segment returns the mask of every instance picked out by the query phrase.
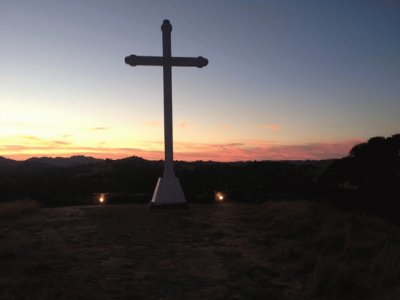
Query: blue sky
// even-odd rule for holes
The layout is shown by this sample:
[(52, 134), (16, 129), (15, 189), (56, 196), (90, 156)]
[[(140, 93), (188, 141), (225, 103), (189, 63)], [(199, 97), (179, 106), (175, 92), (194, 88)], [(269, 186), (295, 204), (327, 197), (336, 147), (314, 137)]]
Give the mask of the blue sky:
[(0, 155), (17, 159), (37, 155), (61, 156), (83, 154), (105, 157), (119, 157), (138, 155), (153, 159), (162, 158), (163, 142), (162, 70), (158, 67), (128, 67), (123, 58), (129, 55), (161, 55), (161, 24), (164, 18), (172, 22), (172, 54), (178, 56), (204, 56), (210, 60), (206, 68), (173, 68), (174, 133), (176, 158), (189, 160), (204, 159), (226, 160), (331, 158), (345, 155), (354, 144), (374, 136), (388, 136), (400, 132), (398, 117), (400, 105), (400, 4), (396, 1), (111, 1), (0, 1)]

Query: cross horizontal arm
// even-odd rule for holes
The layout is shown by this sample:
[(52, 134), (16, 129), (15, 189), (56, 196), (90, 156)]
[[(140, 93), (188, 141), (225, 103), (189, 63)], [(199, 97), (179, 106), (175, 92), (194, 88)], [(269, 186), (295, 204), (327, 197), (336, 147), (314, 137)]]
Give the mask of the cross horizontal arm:
[(192, 67), (197, 66), (195, 67), (201, 68), (208, 65), (208, 60), (205, 58), (200, 56), (198, 57), (175, 57), (167, 58), (156, 56), (143, 56), (131, 55), (125, 58), (125, 63), (131, 66), (137, 66), (141, 65), (148, 66), (175, 66), (188, 67)]

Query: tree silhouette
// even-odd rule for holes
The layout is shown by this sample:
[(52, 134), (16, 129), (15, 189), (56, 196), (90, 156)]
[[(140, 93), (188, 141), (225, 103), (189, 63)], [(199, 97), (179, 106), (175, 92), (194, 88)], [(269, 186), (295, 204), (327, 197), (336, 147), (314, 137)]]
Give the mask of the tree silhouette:
[(398, 194), (400, 179), (400, 133), (387, 138), (383, 137), (374, 137), (370, 139), (365, 143), (358, 144), (352, 148), (348, 156), (332, 163), (320, 177), (319, 181), (325, 188), (329, 188), (333, 191), (341, 191), (348, 194), (334, 194), (342, 199), (335, 199), (345, 206), (354, 208), (356, 206), (388, 215), (397, 215), (398, 207)]
[(387, 138), (383, 137), (375, 137), (371, 138), (365, 143), (358, 144), (352, 148), (348, 156), (340, 160), (334, 162), (321, 177), (321, 181), (325, 183), (344, 187), (351, 186), (357, 189), (366, 190), (375, 190), (379, 189), (390, 190), (394, 189), (399, 182), (400, 177), (400, 133)]

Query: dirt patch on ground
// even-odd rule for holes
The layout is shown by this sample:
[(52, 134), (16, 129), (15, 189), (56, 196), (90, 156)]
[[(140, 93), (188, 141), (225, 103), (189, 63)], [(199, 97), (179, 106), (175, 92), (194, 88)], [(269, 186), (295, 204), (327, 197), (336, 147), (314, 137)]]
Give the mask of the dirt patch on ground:
[[(352, 229), (342, 228), (329, 233), (333, 236), (326, 241), (318, 230), (332, 221), (320, 211), (315, 213), (313, 204), (302, 203), (273, 206), (244, 204), (191, 205), (189, 209), (161, 209), (149, 210), (146, 205), (81, 206), (77, 207), (43, 209), (38, 213), (0, 221), (0, 299), (7, 299), (307, 299), (322, 296), (327, 299), (329, 295), (340, 295), (340, 287), (334, 288), (340, 278), (321, 286), (319, 281), (310, 283), (310, 279), (325, 271), (322, 263), (316, 263), (319, 258), (337, 257), (339, 252), (345, 257), (349, 242), (344, 240), (360, 219), (354, 220)], [(377, 222), (375, 226), (389, 251), (400, 249), (397, 230)], [(351, 294), (344, 294), (344, 298), (360, 295), (373, 299), (378, 295), (372, 293), (364, 295), (357, 285), (350, 282)], [(393, 295), (400, 291), (394, 282), (385, 281), (386, 286)], [(381, 253), (367, 253), (365, 260), (377, 258)], [(371, 270), (371, 276), (362, 280), (374, 278), (381, 273)], [(316, 258), (313, 251), (328, 252)], [(323, 246), (329, 242), (334, 243), (327, 249)], [(309, 218), (313, 213), (321, 217)], [(349, 223), (352, 217), (344, 217)], [(344, 278), (340, 283), (348, 283)]]

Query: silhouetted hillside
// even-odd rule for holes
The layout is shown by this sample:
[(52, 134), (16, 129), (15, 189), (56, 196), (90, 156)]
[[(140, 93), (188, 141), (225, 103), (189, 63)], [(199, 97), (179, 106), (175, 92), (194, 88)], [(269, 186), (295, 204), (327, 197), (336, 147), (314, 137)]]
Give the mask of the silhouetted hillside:
[[(149, 200), (156, 184), (158, 177), (162, 176), (163, 168), (163, 161), (151, 161), (136, 157), (132, 157), (116, 160), (102, 160), (86, 157), (72, 157), (70, 158), (34, 158), (13, 164), (0, 174), (0, 199), (34, 198), (49, 206), (90, 203), (93, 193), (104, 192), (130, 195), (135, 194), (147, 195)], [(315, 179), (326, 167), (330, 162), (307, 161), (300, 163), (263, 161), (259, 162), (238, 162), (230, 163), (208, 162), (187, 162), (177, 161), (175, 165), (177, 175), (180, 179), (188, 200), (192, 202), (212, 202), (214, 191), (229, 191), (232, 201), (264, 201), (279, 194), (298, 196), (311, 193), (315, 190)]]
[(3, 168), (13, 166), (18, 163), (17, 162), (17, 161), (5, 158), (0, 156), (0, 169)]
[[(230, 201), (241, 202), (263, 202), (278, 199), (305, 199), (332, 203), (342, 208), (376, 214), (389, 218), (399, 223), (400, 209), (398, 194), (398, 186), (400, 182), (400, 134), (387, 138), (379, 137), (371, 138), (368, 142), (357, 145), (351, 150), (348, 156), (342, 159), (317, 161), (254, 161), (225, 163), (208, 161), (185, 162), (181, 161), (175, 162), (175, 171), (181, 182), (186, 197), (189, 202), (205, 203), (214, 201), (214, 192), (219, 191), (227, 192)], [(138, 157), (130, 157), (118, 160), (102, 159), (80, 156), (76, 156), (69, 158), (33, 158), (22, 162), (0, 158), (0, 201), (26, 198), (35, 199), (47, 206), (60, 206), (92, 203), (94, 193), (109, 193), (111, 203), (121, 202), (128, 203), (150, 201), (158, 178), (163, 174), (163, 161), (151, 161)]]
[(97, 159), (92, 157), (82, 156), (73, 156), (68, 158), (60, 157), (50, 158), (52, 157), (29, 158), (31, 159), (26, 160), (26, 162), (35, 162), (58, 167), (68, 167), (72, 166), (88, 164), (99, 163), (105, 161), (102, 159)]

